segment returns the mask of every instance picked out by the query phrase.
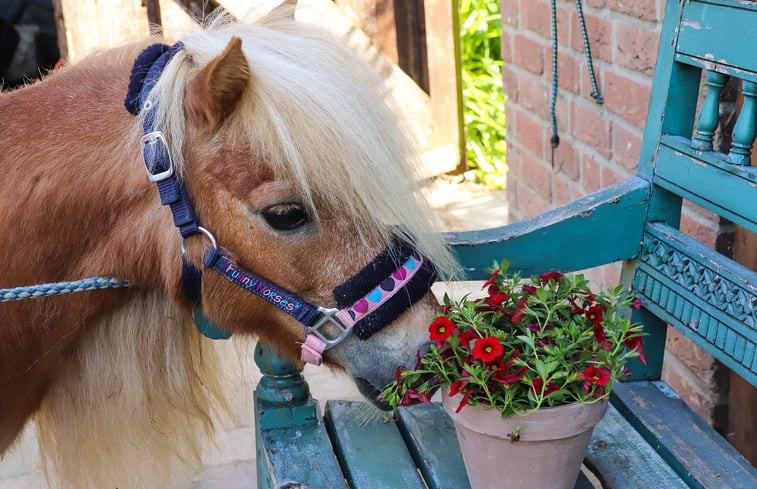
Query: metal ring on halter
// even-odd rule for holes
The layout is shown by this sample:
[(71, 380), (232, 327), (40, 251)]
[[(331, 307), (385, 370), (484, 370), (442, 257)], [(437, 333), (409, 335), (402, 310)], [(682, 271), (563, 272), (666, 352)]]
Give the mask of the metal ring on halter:
[[(217, 242), (214, 236), (206, 229), (198, 225), (198, 231), (206, 236), (210, 241), (213, 248), (217, 248)], [(180, 237), (180, 247), (182, 254), (186, 254), (186, 250), (184, 244), (184, 237)]]

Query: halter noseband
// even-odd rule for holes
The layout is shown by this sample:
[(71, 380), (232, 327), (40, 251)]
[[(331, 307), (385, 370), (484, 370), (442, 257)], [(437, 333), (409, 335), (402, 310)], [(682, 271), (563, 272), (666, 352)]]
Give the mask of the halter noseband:
[[(200, 233), (208, 237), (212, 245), (203, 262), (204, 268), (212, 269), (236, 285), (268, 302), (304, 325), (306, 339), (302, 346), (301, 357), (303, 361), (320, 365), (324, 351), (341, 343), (353, 332), (361, 339), (365, 339), (390, 323), (427, 293), (436, 276), (436, 270), (432, 263), (404, 240), (396, 237), (387, 249), (376, 257), (356, 275), (334, 289), (336, 308), (315, 306), (300, 296), (276, 285), (237, 265), (232, 258), (219, 247), (211, 233), (199, 225), (183, 181), (174, 169), (166, 136), (156, 126), (153, 114), (157, 102), (149, 99), (149, 94), (168, 63), (184, 45), (178, 43), (173, 46), (154, 44), (145, 49), (135, 61), (125, 102), (126, 109), (134, 115), (144, 113), (143, 124), (145, 134), (141, 140), (143, 156), (149, 179), (158, 185), (162, 205), (169, 205), (182, 239), (182, 253), (184, 238)], [(182, 284), (185, 294), (198, 305), (201, 300), (201, 273), (183, 252)], [(201, 333), (214, 339), (227, 338), (231, 335), (206, 319), (198, 307), (194, 319)]]

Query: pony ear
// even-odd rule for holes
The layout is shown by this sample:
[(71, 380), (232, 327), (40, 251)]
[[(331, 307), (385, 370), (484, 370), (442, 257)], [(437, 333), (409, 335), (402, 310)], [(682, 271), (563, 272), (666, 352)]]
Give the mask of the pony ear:
[(223, 52), (200, 71), (188, 86), (186, 98), (186, 107), (188, 122), (195, 125), (202, 133), (211, 133), (217, 130), (220, 126), (233, 112), (247, 88), (250, 78), (250, 71), (249, 66), (242, 50), (242, 40), (237, 37), (233, 37)]
[(273, 23), (279, 20), (294, 20), (296, 7), (297, 7), (297, 0), (284, 0), (279, 5), (275, 7), (257, 21), (262, 24)]

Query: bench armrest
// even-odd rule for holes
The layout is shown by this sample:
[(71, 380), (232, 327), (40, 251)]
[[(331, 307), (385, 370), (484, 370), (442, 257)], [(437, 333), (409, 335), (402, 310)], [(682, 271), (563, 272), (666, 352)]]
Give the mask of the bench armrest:
[(511, 264), (510, 270), (527, 276), (549, 270), (557, 270), (565, 272), (579, 270), (636, 257), (639, 251), (643, 227), (647, 213), (650, 195), (650, 183), (643, 178), (633, 177), (622, 182), (525, 221), (486, 230), (446, 233), (445, 238), (452, 247), (464, 268), (467, 278), (474, 280), (488, 278), (487, 268), (491, 267), (493, 262), (506, 258)]

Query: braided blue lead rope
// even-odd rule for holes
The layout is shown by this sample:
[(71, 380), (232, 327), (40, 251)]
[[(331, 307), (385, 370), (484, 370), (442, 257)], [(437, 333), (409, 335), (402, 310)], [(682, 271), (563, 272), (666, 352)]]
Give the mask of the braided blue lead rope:
[(4, 302), (32, 298), (65, 294), (70, 293), (97, 289), (123, 287), (130, 286), (130, 283), (113, 277), (94, 277), (75, 281), (44, 284), (6, 289), (0, 289), (0, 302)]

